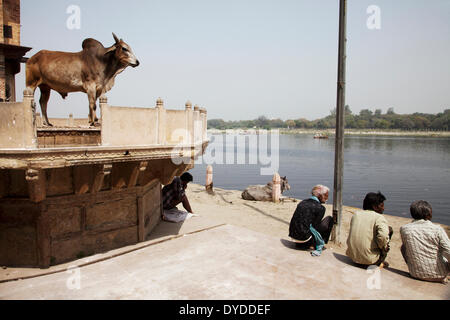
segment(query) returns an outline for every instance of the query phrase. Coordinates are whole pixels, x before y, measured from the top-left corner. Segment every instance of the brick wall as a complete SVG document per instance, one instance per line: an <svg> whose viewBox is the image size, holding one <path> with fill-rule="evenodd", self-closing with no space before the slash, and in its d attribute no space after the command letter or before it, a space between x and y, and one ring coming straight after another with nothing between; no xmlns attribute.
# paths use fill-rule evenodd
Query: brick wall
<svg viewBox="0 0 450 320"><path fill-rule="evenodd" d="M2 15L1 28L1 39L0 39L3 43L15 45L20 45L20 0L0 0L0 7ZM12 27L12 38L5 38L3 32L3 25L7 25Z"/></svg>

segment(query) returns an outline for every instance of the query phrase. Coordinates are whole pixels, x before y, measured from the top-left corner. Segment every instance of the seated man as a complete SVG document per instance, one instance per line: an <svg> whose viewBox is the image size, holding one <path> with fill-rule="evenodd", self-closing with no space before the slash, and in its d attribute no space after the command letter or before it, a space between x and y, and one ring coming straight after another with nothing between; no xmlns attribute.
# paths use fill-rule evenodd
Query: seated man
<svg viewBox="0 0 450 320"><path fill-rule="evenodd" d="M446 233L443 228L431 222L432 216L432 207L428 202L421 200L412 203L410 207L410 212L414 221L401 227L400 232L402 243L401 251L409 270L411 276L421 280L439 282L446 282L448 276L450 272L450 242Z"/></svg>
<svg viewBox="0 0 450 320"><path fill-rule="evenodd" d="M384 209L384 202L386 199L384 195L379 192L377 193L368 193L363 202L363 210L357 211L353 216L351 220L349 235L347 241L347 249L346 253L355 263L363 265L372 265L374 264L380 266L382 262L387 268L388 264L385 260L389 249L389 243L393 233L392 228L388 226L387 221L383 215Z"/></svg>
<svg viewBox="0 0 450 320"><path fill-rule="evenodd" d="M328 200L329 192L329 188L322 185L317 185L312 190L312 197L308 199L301 201L298 205L291 220L289 228L289 235L296 243L301 244L299 247L309 248L311 246L318 246L328 242L333 225L333 219L329 216L323 219L326 210L322 203L324 203Z"/></svg>
<svg viewBox="0 0 450 320"><path fill-rule="evenodd" d="M186 172L180 177L175 177L171 184L164 186L162 190L163 208L163 220L173 222L179 222L189 218L193 216L191 207L187 197L185 193L188 183L193 181L193 177L190 173ZM180 203L182 203L184 208L189 212L182 211L177 209L176 206Z"/></svg>

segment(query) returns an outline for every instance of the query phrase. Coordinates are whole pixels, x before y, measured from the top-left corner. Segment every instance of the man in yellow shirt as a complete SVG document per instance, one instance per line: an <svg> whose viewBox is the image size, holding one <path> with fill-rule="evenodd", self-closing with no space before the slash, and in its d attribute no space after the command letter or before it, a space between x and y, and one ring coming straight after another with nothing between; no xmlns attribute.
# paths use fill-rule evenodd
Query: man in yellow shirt
<svg viewBox="0 0 450 320"><path fill-rule="evenodd" d="M384 261L389 250L389 243L393 233L392 228L388 226L387 221L383 215L384 209L384 202L386 199L384 195L379 192L377 193L368 193L365 198L363 204L363 210L356 212L351 219L350 230L347 242L348 247L346 253L355 263L363 265L380 265L382 262L387 267L388 263Z"/></svg>

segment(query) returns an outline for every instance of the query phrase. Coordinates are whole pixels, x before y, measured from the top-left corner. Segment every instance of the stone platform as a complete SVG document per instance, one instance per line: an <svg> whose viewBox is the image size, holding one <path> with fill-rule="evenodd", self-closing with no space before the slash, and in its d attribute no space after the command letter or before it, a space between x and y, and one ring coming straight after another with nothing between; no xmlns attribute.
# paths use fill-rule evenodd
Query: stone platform
<svg viewBox="0 0 450 320"><path fill-rule="evenodd" d="M23 280L0 283L0 299L187 299L213 300L220 299L260 300L273 299L301 300L306 299L431 299L450 300L450 289L448 285L418 281L388 269L366 270L356 266L346 257L325 249L321 257L312 257L309 252L296 250L285 240L230 225L218 225L213 221L198 216L182 223L174 224L162 222L155 228L155 238L146 243L115 250L107 255L97 256L98 262L86 264L86 259L75 262L71 266L82 266L78 269L63 269L60 265L54 273ZM79 274L79 282L73 280L74 274ZM25 271L16 270L16 277ZM4 277L6 269L0 273Z"/></svg>
<svg viewBox="0 0 450 320"><path fill-rule="evenodd" d="M187 103L184 110L166 110L160 98L154 108L116 107L108 105L106 97L100 97L101 118L99 127L89 127L87 122L79 119L49 119L55 127L42 127L32 94L25 89L23 102L0 104L0 265L12 267L39 267L43 268L139 242L145 241L160 220L161 212L161 186L170 183L173 178L192 168L196 158L204 152L208 142L206 134L206 110Z"/></svg>

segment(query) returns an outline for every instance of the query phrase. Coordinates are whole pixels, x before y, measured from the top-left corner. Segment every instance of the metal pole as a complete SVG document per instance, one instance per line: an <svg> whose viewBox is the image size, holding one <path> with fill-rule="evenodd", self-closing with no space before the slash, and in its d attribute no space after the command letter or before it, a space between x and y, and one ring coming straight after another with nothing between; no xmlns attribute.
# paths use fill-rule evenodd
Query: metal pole
<svg viewBox="0 0 450 320"><path fill-rule="evenodd" d="M332 238L336 244L340 245L341 241L342 201L343 164L344 129L345 125L344 121L345 91L346 67L346 40L347 0L340 0L339 36L339 47L338 70L337 95L336 122L335 160L334 179L333 202L333 216L334 220L337 225L333 229Z"/></svg>

